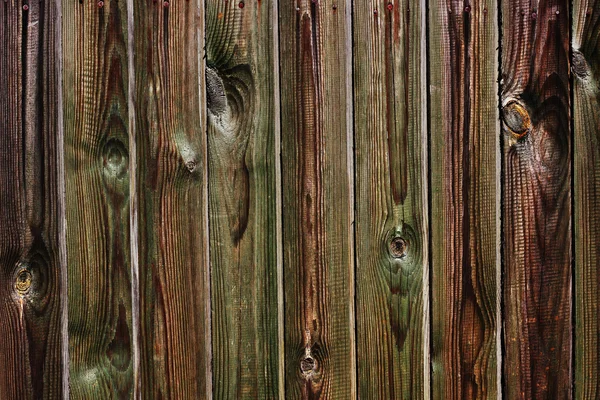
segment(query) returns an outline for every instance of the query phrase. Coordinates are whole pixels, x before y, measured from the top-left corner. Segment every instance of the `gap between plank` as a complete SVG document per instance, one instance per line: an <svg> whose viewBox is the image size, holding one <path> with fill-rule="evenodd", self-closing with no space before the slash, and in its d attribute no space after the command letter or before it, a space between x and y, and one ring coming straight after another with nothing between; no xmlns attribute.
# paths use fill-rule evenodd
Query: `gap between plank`
<svg viewBox="0 0 600 400"><path fill-rule="evenodd" d="M498 73L497 82L497 103L498 117L496 127L496 131L498 135L496 154L496 359L497 399L501 400L503 391L502 370L503 324L502 313L503 299L502 280L503 258L503 243L502 239L503 229L503 213L502 209L503 199L502 189L504 176L503 167L503 149L504 145L501 120L502 104L502 90L501 86L502 78L501 72L502 48L502 0L496 0L497 13L496 24L496 30L498 34L496 65Z"/></svg>
<svg viewBox="0 0 600 400"><path fill-rule="evenodd" d="M131 285L132 323L132 335L134 388L133 393L133 399L141 399L140 387L141 387L140 377L139 330L139 265L138 242L138 222L137 171L137 152L135 130L135 98L134 49L134 31L133 0L127 0L127 12L128 42L127 46L128 62L128 106L129 134L130 190L130 229Z"/></svg>
<svg viewBox="0 0 600 400"><path fill-rule="evenodd" d="M421 164L422 194L423 238L422 236L423 252L423 270L422 274L423 284L422 294L423 298L423 367L424 399L427 400L431 399L430 378L430 325L431 321L430 308L430 282L429 249L430 232L429 219L429 179L430 173L429 169L428 122L429 105L428 86L428 35L428 0L420 0L421 16L420 58L421 70L421 124L422 160Z"/></svg>
<svg viewBox="0 0 600 400"><path fill-rule="evenodd" d="M275 167L276 211L276 253L277 275L278 333L278 392L280 400L285 400L285 372L284 365L285 361L284 340L284 303L283 260L282 199L281 152L281 116L280 93L279 35L278 12L278 1L273 1L272 7L273 47L274 89L274 97L275 139Z"/></svg>

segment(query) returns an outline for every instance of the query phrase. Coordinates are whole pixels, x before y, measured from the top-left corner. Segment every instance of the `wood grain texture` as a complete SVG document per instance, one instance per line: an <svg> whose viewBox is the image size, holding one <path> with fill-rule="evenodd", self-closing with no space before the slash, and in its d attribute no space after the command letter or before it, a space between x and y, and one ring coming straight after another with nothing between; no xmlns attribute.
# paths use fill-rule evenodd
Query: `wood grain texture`
<svg viewBox="0 0 600 400"><path fill-rule="evenodd" d="M276 124L274 83L277 76L274 70L273 6L271 1L235 1L207 0L206 5L206 79L208 126L209 196L211 263L212 276L214 397L218 399L276 399L279 394L279 344L278 319L276 217L276 177L275 128Z"/></svg>
<svg viewBox="0 0 600 400"><path fill-rule="evenodd" d="M600 249L597 244L600 240L600 117L598 111L600 107L600 1L577 0L573 3L573 35L572 42L573 56L572 60L573 86L574 168L574 189L575 279L575 372L574 379L575 399L600 399Z"/></svg>
<svg viewBox="0 0 600 400"><path fill-rule="evenodd" d="M427 258L426 178L422 165L427 162L422 149L427 146L422 117L427 103L422 96L425 71L420 69L426 52L421 43L423 33L421 1L390 3L386 0L354 2L354 87L356 198L356 244L358 391L361 398L417 399L424 398L424 367L423 322L425 318L423 304L423 265Z"/></svg>
<svg viewBox="0 0 600 400"><path fill-rule="evenodd" d="M100 7L94 2L63 1L63 42L64 64L63 75L67 228L69 324L71 398L131 398L134 385L133 354L129 219L130 215L129 123L128 104L127 9L124 0L108 0Z"/></svg>
<svg viewBox="0 0 600 400"><path fill-rule="evenodd" d="M432 204L432 298L433 324L432 329L433 397L437 399L495 399L498 391L496 350L497 340L497 271L500 267L498 250L499 236L498 193L496 189L499 141L498 104L496 77L498 68L498 29L496 0L472 2L437 0L430 6L430 57L442 61L430 64L431 82L431 166Z"/></svg>
<svg viewBox="0 0 600 400"><path fill-rule="evenodd" d="M571 399L571 226L571 170L570 161L571 153L569 95L569 2L560 0L543 2L523 0L502 3L502 60L501 67L504 144L503 153L503 184L504 298L505 336L504 373L507 399Z"/></svg>
<svg viewBox="0 0 600 400"><path fill-rule="evenodd" d="M281 106L283 205L283 228L285 304L285 354L286 398L345 399L355 397L354 345L352 338L353 268L351 224L351 177L347 166L348 148L347 128L353 122L347 118L347 96L351 96L346 85L348 49L345 44L350 32L346 17L351 11L349 2L303 0L296 2L280 2Z"/></svg>
<svg viewBox="0 0 600 400"><path fill-rule="evenodd" d="M204 8L196 1L163 3L134 0L134 34L136 172L139 213L140 331L141 398L174 399L205 399L211 396L210 353L210 332L207 231L206 198L206 126L202 42L204 26Z"/></svg>
<svg viewBox="0 0 600 400"><path fill-rule="evenodd" d="M45 2L33 1L27 3L27 10L18 2L0 2L0 131L0 363L0 399L53 399L61 397L64 370L62 356L61 308L64 288L61 284L62 268L60 250L60 212L58 164L59 142L57 76L56 28L57 4L53 1Z"/></svg>

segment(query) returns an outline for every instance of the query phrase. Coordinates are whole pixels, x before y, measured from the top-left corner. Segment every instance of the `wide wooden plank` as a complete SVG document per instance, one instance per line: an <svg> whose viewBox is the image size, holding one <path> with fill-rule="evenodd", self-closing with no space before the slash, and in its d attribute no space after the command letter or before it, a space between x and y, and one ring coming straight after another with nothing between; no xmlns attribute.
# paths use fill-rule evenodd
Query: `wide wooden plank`
<svg viewBox="0 0 600 400"><path fill-rule="evenodd" d="M153 2L133 0L134 35L133 42L135 84L135 179L139 245L140 315L140 369L142 398L201 399L211 396L210 353L210 310L206 196L206 128L203 60L204 10L202 2Z"/></svg>
<svg viewBox="0 0 600 400"><path fill-rule="evenodd" d="M65 167L68 269L68 301L71 398L131 398L134 386L134 364L130 256L130 194L128 88L127 25L127 10L125 0L110 0L105 2L65 1L62 5L63 18Z"/></svg>
<svg viewBox="0 0 600 400"><path fill-rule="evenodd" d="M358 391L360 398L419 399L430 389L424 385L425 374L429 374L429 364L424 362L424 322L429 323L423 304L424 267L427 263L428 224L427 219L427 152L425 77L424 14L426 10L421 0L391 3L386 0L354 2L354 96L356 195L356 295L358 374Z"/></svg>
<svg viewBox="0 0 600 400"><path fill-rule="evenodd" d="M432 329L433 397L437 399L496 399L499 383L497 378L498 286L498 275L500 267L499 246L499 192L496 187L499 176L499 136L497 84L498 56L498 26L497 5L495 0L471 2L436 0L430 6L430 58L440 61L430 62L431 128L432 246L432 304L433 324Z"/></svg>
<svg viewBox="0 0 600 400"><path fill-rule="evenodd" d="M208 129L210 254L212 278L214 398L220 399L275 399L279 393L279 355L280 349L278 325L278 284L276 226L276 175L275 128L278 123L275 112L275 80L279 78L275 73L273 59L275 53L273 7L272 1L239 1L206 0L206 78Z"/></svg>
<svg viewBox="0 0 600 400"><path fill-rule="evenodd" d="M350 1L319 1L303 0L296 2L284 1L279 4L280 25L283 211L284 280L285 288L285 354L286 398L317 398L346 399L356 396L353 333L353 251L351 220L352 216L352 172L348 167L349 147L352 121L348 115L350 67L347 62L351 32L349 28Z"/></svg>
<svg viewBox="0 0 600 400"><path fill-rule="evenodd" d="M600 40L600 0L574 0L573 5L572 71L573 75L574 183L575 284L575 377L575 399L600 399L600 248L597 243L600 242L600 113Z"/></svg>
<svg viewBox="0 0 600 400"><path fill-rule="evenodd" d="M62 355L62 310L66 288L62 282L63 271L66 267L61 249L64 244L61 228L62 192L60 188L59 161L62 140L59 119L57 32L56 19L59 11L55 1L43 2L37 0L29 2L0 2L0 120L0 288L0 399L46 399L62 397L64 366Z"/></svg>
<svg viewBox="0 0 600 400"><path fill-rule="evenodd" d="M571 399L571 193L571 153L569 93L569 2L565 0L541 1L520 0L503 3L502 9L501 88L503 123L503 234L505 267L503 283L505 326L504 379L507 399L555 398Z"/></svg>

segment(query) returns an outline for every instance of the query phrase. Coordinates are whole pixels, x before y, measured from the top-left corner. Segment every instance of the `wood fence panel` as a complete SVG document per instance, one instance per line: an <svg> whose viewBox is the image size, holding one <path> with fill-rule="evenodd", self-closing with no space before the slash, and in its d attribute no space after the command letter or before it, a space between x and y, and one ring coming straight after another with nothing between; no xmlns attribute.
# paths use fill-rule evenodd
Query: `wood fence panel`
<svg viewBox="0 0 600 400"><path fill-rule="evenodd" d="M135 115L135 167L139 226L140 342L141 398L199 399L211 397L210 352L210 302L206 187L207 183L205 92L203 58L204 18L204 3L196 1L155 2L133 0L134 29Z"/></svg>
<svg viewBox="0 0 600 400"><path fill-rule="evenodd" d="M424 2L418 0L391 3L386 0L354 2L354 97L356 196L356 293L358 376L358 391L361 398L423 399L428 387L429 364L425 360L424 323L430 323L423 300L424 267L427 263L428 228L427 223L427 172L426 91ZM426 267L425 284L428 279Z"/></svg>
<svg viewBox="0 0 600 400"><path fill-rule="evenodd" d="M352 210L352 175L347 160L351 153L351 117L348 109L351 105L349 52L350 30L348 18L351 11L349 1L319 1L304 0L296 2L286 1L279 3L280 22L283 210L284 273L285 295L285 354L286 398L301 398L346 399L355 397L353 294L353 247L351 226Z"/></svg>
<svg viewBox="0 0 600 400"><path fill-rule="evenodd" d="M504 308L505 341L504 368L507 399L553 398L571 399L571 169L570 162L571 152L569 95L569 2L561 0L542 2L522 0L502 3L502 62L501 66L503 131L503 174Z"/></svg>
<svg viewBox="0 0 600 400"><path fill-rule="evenodd" d="M275 132L278 122L275 110L275 81L278 77L274 69L275 35L272 1L236 1L206 0L206 80L208 127L210 241L212 280L214 397L218 399L275 399L279 394L280 343L279 328L276 205L277 198Z"/></svg>
<svg viewBox="0 0 600 400"><path fill-rule="evenodd" d="M430 5L430 58L438 61L430 63L431 79L431 128L432 242L432 298L433 324L432 329L433 397L437 399L496 399L499 382L497 378L498 286L498 276L500 269L499 244L499 129L497 85L498 57L497 49L499 44L496 1L460 2L439 0Z"/></svg>
<svg viewBox="0 0 600 400"><path fill-rule="evenodd" d="M130 199L129 138L127 26L127 8L124 0L108 0L104 2L79 1L64 1L62 5L63 19L65 164L68 273L68 293L70 394L72 399L87 398L131 398L134 387L134 363L130 249Z"/></svg>
<svg viewBox="0 0 600 400"><path fill-rule="evenodd" d="M62 223L59 154L61 150L62 132L59 127L58 64L56 28L57 2L17 2L0 2L0 289L0 399L48 399L61 397L64 370L62 356L63 340L61 319L65 288L61 280L64 267L64 241L61 235Z"/></svg>
<svg viewBox="0 0 600 400"><path fill-rule="evenodd" d="M574 379L575 399L600 399L600 248L598 244L600 240L600 113L600 88L598 82L600 78L600 1L575 0L573 4L572 72L573 76L574 164L574 194L575 276L575 374Z"/></svg>

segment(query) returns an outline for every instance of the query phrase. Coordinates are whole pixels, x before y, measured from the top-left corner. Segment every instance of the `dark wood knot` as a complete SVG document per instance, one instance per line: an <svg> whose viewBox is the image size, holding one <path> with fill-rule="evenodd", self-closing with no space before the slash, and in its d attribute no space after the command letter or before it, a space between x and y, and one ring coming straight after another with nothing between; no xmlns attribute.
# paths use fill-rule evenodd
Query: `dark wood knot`
<svg viewBox="0 0 600 400"><path fill-rule="evenodd" d="M404 238L400 237L395 237L390 240L389 247L389 251L391 256L395 258L402 258L406 256L408 249L408 242Z"/></svg>

